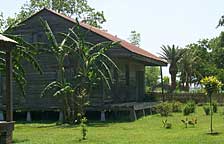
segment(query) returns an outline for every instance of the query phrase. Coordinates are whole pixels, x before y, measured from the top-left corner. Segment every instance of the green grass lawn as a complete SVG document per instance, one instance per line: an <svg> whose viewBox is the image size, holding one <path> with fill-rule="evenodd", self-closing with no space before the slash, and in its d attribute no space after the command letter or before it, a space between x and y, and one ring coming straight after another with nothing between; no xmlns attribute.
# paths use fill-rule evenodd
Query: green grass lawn
<svg viewBox="0 0 224 144"><path fill-rule="evenodd" d="M58 126L54 123L37 123L21 124L17 124L14 133L14 142L21 144L73 144L77 143L100 144L223 144L224 138L224 123L223 108L219 108L219 112L214 115L214 130L221 133L218 135L212 136L205 133L209 132L209 116L205 116L202 107L199 107L194 115L187 116L190 118L197 117L199 123L194 127L190 125L188 129L182 124L181 119L187 118L181 113L176 113L168 117L168 121L172 123L172 129L166 129L162 127L162 120L167 118L156 115L148 116L140 119L134 122L122 122L118 123L109 122L103 123L99 122L95 123L90 123L88 129L88 140L84 141L79 141L81 134L80 127L76 126L73 127L64 125L62 126Z"/></svg>

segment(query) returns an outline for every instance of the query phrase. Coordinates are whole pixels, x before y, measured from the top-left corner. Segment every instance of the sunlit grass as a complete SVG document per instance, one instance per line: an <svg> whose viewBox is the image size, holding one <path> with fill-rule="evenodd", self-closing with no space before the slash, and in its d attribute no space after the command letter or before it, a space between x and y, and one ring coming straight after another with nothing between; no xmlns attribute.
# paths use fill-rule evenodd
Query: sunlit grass
<svg viewBox="0 0 224 144"><path fill-rule="evenodd" d="M167 117L168 121L172 123L172 129L166 129L162 127L162 120L167 118L158 115L154 115L145 117L138 120L134 122L108 122L104 123L98 122L93 122L89 124L88 131L88 140L84 141L79 141L81 134L80 127L76 126L69 126L67 125L57 126L56 123L39 123L21 124L17 124L14 133L14 142L21 144L70 144L77 143L100 144L163 144L222 144L224 139L224 123L223 108L219 108L219 112L214 115L214 130L220 132L220 135L213 136L206 134L209 130L209 116L205 116L202 107L199 107L195 113L187 117L190 119L197 116L198 123L195 127L190 125L189 128L185 128L185 127L181 120L187 118L181 113L176 113L171 116Z"/></svg>

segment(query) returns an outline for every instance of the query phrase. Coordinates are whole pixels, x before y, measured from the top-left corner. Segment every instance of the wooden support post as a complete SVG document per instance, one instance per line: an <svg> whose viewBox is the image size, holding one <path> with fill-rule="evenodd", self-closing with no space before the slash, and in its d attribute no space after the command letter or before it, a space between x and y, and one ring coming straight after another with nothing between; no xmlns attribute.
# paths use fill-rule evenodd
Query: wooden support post
<svg viewBox="0 0 224 144"><path fill-rule="evenodd" d="M5 72L6 80L5 84L6 88L5 98L6 110L6 122L1 122L0 125L0 144L4 143L5 144L11 144L12 142L12 134L14 129L13 114L13 106L12 87L12 63L11 48L14 47L17 42L6 37L0 34L0 48L6 52L5 55L5 66L6 64Z"/></svg>
<svg viewBox="0 0 224 144"><path fill-rule="evenodd" d="M116 109L114 112L114 118L113 116L114 120L117 120L118 116L118 111Z"/></svg>
<svg viewBox="0 0 224 144"><path fill-rule="evenodd" d="M105 111L101 111L101 121L106 121L105 115Z"/></svg>
<svg viewBox="0 0 224 144"><path fill-rule="evenodd" d="M137 118L136 113L134 109L133 109L131 110L130 111L130 117L131 121L133 121L137 120Z"/></svg>
<svg viewBox="0 0 224 144"><path fill-rule="evenodd" d="M152 107L148 110L150 110L150 115L152 115Z"/></svg>
<svg viewBox="0 0 224 144"><path fill-rule="evenodd" d="M12 61L11 52L12 51L8 50L6 52L6 58L5 56L6 62L6 121L9 122L13 121L13 105L12 90Z"/></svg>
<svg viewBox="0 0 224 144"><path fill-rule="evenodd" d="M164 102L165 101L164 92L164 88L163 77L162 66L160 66L160 72L161 78L161 82L162 96L162 101Z"/></svg>
<svg viewBox="0 0 224 144"><path fill-rule="evenodd" d="M3 121L4 119L4 115L2 111L0 111L0 121Z"/></svg>
<svg viewBox="0 0 224 144"><path fill-rule="evenodd" d="M26 120L27 122L31 122L32 120L30 111L28 111L26 116Z"/></svg>
<svg viewBox="0 0 224 144"><path fill-rule="evenodd" d="M63 112L61 110L59 113L59 117L58 121L61 123L63 123L64 118L63 117Z"/></svg>
<svg viewBox="0 0 224 144"><path fill-rule="evenodd" d="M145 109L142 109L143 114L144 118L146 116L145 111Z"/></svg>

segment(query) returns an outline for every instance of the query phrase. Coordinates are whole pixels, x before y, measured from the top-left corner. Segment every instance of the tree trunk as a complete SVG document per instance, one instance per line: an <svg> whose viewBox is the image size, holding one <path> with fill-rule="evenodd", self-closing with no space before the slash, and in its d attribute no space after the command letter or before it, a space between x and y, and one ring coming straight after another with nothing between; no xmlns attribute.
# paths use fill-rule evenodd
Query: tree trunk
<svg viewBox="0 0 224 144"><path fill-rule="evenodd" d="M213 131L213 111L212 104L212 100L211 95L213 94L209 94L210 104L210 131L212 135Z"/></svg>
<svg viewBox="0 0 224 144"><path fill-rule="evenodd" d="M170 65L169 72L171 76L171 92L173 92L176 88L176 75L178 71L177 68L178 67L174 65Z"/></svg>
<svg viewBox="0 0 224 144"><path fill-rule="evenodd" d="M173 92L176 88L176 73L172 73L171 76L171 92Z"/></svg>
<svg viewBox="0 0 224 144"><path fill-rule="evenodd" d="M63 58L59 58L58 61L59 70L58 68L59 72L58 70L59 74L58 72L58 80L62 83L64 84L65 82L64 74L64 70L63 63L64 63ZM62 105L63 104L62 108L63 106L62 110L64 113L63 117L64 116L63 120L65 121L63 123L67 121L69 116L68 115L68 105L67 107L68 101L66 96L63 96L62 101L63 101Z"/></svg>
<svg viewBox="0 0 224 144"><path fill-rule="evenodd" d="M190 86L188 79L186 82L186 89L184 89L188 92L189 92Z"/></svg>

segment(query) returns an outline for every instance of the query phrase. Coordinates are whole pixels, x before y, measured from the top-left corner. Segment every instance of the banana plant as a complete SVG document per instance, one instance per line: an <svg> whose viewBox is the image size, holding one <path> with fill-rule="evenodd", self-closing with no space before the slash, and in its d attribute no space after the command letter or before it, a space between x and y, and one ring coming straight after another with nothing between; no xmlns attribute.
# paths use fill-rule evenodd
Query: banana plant
<svg viewBox="0 0 224 144"><path fill-rule="evenodd" d="M41 21L49 41L51 53L54 55L58 63L59 76L61 77L58 80L53 82L46 86L41 95L42 96L49 94L50 91L54 91L53 95L61 98L63 102L62 106L64 114L64 121L72 121L71 124L78 120L80 121L84 117L85 113L85 108L88 104L88 96L91 94L93 87L94 89L99 82L104 82L109 89L112 82L112 78L110 70L115 68L118 69L115 63L105 54L107 50L113 47L120 42L113 42L109 41L95 44L90 43L85 40L85 35L87 34L81 32L81 28L77 20L77 25L73 28L69 29L68 33L61 33L65 38L59 43L47 22L41 19ZM73 69L75 73L72 80L66 80L64 73L64 59L70 55L78 65Z"/></svg>
<svg viewBox="0 0 224 144"><path fill-rule="evenodd" d="M68 38L70 39L71 43L73 43L76 48L74 55L79 63L77 65L74 71L75 71L74 80L74 86L75 94L78 99L79 103L79 107L80 118L83 118L85 115L85 107L89 104L88 100L90 95L93 93L93 89L95 89L99 83L104 83L108 89L111 89L111 84L113 83L112 79L111 70L117 69L115 70L120 71L112 59L106 55L106 52L111 48L116 46L120 43L119 42L115 42L107 41L95 44L86 41L85 39L85 35L80 32L80 28L79 24L78 26L75 30L73 29L68 29L71 34ZM76 30L77 32L74 31Z"/></svg>
<svg viewBox="0 0 224 144"><path fill-rule="evenodd" d="M52 82L45 87L41 94L41 97L46 96L49 91L53 91L56 92L52 95L59 97L59 98L62 102L62 106L61 108L64 114L64 121L68 121L70 112L68 112L70 108L68 104L70 98L72 94L72 91L68 90L69 86L71 90L71 86L66 82L65 76L64 61L67 56L75 50L70 47L66 45L68 37L69 37L70 33L66 34L66 35L63 40L59 42L56 38L56 37L51 28L46 20L43 20L41 17L40 21L42 25L48 40L49 48L48 46L48 51L56 58L58 66L59 77L57 81Z"/></svg>

